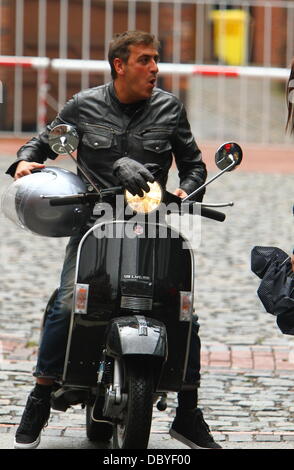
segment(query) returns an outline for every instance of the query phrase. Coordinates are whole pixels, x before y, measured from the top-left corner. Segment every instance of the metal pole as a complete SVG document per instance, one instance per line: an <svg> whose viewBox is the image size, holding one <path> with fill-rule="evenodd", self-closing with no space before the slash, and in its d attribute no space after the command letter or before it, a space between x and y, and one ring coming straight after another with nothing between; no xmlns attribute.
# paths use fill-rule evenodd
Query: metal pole
<svg viewBox="0 0 294 470"><path fill-rule="evenodd" d="M217 119L218 123L217 132L218 140L223 140L224 132L224 124L225 124L223 116L223 108L225 101L225 78L220 75L217 79L217 114L218 118ZM226 55L226 43L224 38L226 37L226 27L227 29L226 19L222 19L224 20L220 20L219 35L218 33L219 52L218 63L220 64L224 63L224 59ZM225 10L227 5L227 1L221 1L220 6Z"/></svg>
<svg viewBox="0 0 294 470"><path fill-rule="evenodd" d="M136 0L128 0L128 29L131 30L135 30L136 26Z"/></svg>
<svg viewBox="0 0 294 470"><path fill-rule="evenodd" d="M22 95L23 79L23 72L22 67L16 66L15 71L14 96L14 133L20 133L22 129L22 101L23 93ZM16 26L15 49L15 56L23 56L23 33L24 13L24 9L23 0L18 0L16 3L16 21L15 28Z"/></svg>
<svg viewBox="0 0 294 470"><path fill-rule="evenodd" d="M247 77L240 77L240 99L239 118L240 122L239 133L241 141L246 141L247 131L247 127L248 95L248 81ZM243 5L243 9L246 13L246 35L245 44L246 42L245 49L245 64L248 65L248 37L249 19L250 15L249 10L249 5Z"/></svg>
<svg viewBox="0 0 294 470"><path fill-rule="evenodd" d="M82 19L82 60L90 60L90 45L91 23L91 0L83 0ZM81 89L85 89L89 87L89 72L83 69L81 75Z"/></svg>
<svg viewBox="0 0 294 470"><path fill-rule="evenodd" d="M151 5L151 12L150 25L150 29L151 33L155 35L155 37L158 37L158 33L159 15L159 6L158 2L152 2Z"/></svg>
<svg viewBox="0 0 294 470"><path fill-rule="evenodd" d="M174 0L173 13L173 63L180 63L181 57L181 4L176 0ZM173 74L172 79L172 90L175 95L179 97L180 87L180 78L178 74Z"/></svg>
<svg viewBox="0 0 294 470"><path fill-rule="evenodd" d="M2 0L0 0L0 24L2 27ZM0 34L0 55L2 52L2 34Z"/></svg>
<svg viewBox="0 0 294 470"><path fill-rule="evenodd" d="M205 22L204 5L196 3L196 33L195 38L196 42L195 49L196 54L195 61L197 63L204 63L204 48Z"/></svg>
<svg viewBox="0 0 294 470"><path fill-rule="evenodd" d="M286 61L286 67L289 67L292 59L294 56L294 1L292 4L287 7L287 40Z"/></svg>
<svg viewBox="0 0 294 470"><path fill-rule="evenodd" d="M109 0L106 2L105 21L105 25L104 54L104 58L107 59L108 53L109 43L113 36L113 0ZM104 81L106 82L110 80L110 72L108 71L104 73Z"/></svg>
<svg viewBox="0 0 294 470"><path fill-rule="evenodd" d="M37 128L38 132L42 131L46 125L47 97L47 69L39 69L37 73ZM46 19L47 7L46 0L39 0L38 9L38 57L46 57Z"/></svg>
<svg viewBox="0 0 294 470"><path fill-rule="evenodd" d="M60 16L59 39L59 58L67 58L67 41L68 23L67 25L68 19L68 0L62 0L60 3ZM66 81L67 83L66 75L66 71L60 71L58 79L58 105L60 110L64 104L66 100Z"/></svg>
<svg viewBox="0 0 294 470"><path fill-rule="evenodd" d="M195 41L195 63L202 64L204 63L204 55L205 33L205 27L206 23L205 18L205 9L204 5L197 3L195 11L196 18L195 19L196 28ZM202 126L203 120L201 119L204 105L203 99L204 95L204 80L202 76L198 76L190 79L190 83L194 84L197 83L194 89L195 97L195 106L193 106L193 114L195 113L197 125L197 135L202 136Z"/></svg>
<svg viewBox="0 0 294 470"><path fill-rule="evenodd" d="M272 22L272 8L270 3L266 3L264 9L264 44L263 65L266 67L270 67L271 63L271 44ZM264 78L262 97L263 120L262 127L262 142L267 143L269 140L269 119L270 115L271 87L270 79L267 77Z"/></svg>

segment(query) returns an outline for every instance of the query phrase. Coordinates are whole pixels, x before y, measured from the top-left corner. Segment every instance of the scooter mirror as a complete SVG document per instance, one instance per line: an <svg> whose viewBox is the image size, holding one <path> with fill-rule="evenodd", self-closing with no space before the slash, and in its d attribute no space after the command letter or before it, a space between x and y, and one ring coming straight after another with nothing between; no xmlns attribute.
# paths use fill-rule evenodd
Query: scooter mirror
<svg viewBox="0 0 294 470"><path fill-rule="evenodd" d="M51 148L55 153L60 154L65 154L70 153L76 150L78 146L79 142L79 138L77 132L74 127L66 124L62 124L56 126L50 131L48 140Z"/></svg>
<svg viewBox="0 0 294 470"><path fill-rule="evenodd" d="M231 142L227 142L220 146L216 152L215 157L215 162L218 168L222 170L232 171L241 163L243 154L241 147L237 143Z"/></svg>

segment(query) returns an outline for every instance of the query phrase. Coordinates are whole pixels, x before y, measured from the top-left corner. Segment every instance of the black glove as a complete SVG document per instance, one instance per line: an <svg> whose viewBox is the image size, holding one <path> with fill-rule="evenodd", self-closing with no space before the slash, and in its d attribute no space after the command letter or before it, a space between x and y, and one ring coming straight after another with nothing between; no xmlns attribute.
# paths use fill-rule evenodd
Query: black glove
<svg viewBox="0 0 294 470"><path fill-rule="evenodd" d="M132 159L127 157L123 157L116 161L113 166L113 170L114 174L119 180L125 189L126 189L133 195L139 195L141 198L143 195L143 190L148 193L150 189L146 181L154 182L154 178L152 174L145 166L138 162Z"/></svg>
<svg viewBox="0 0 294 470"><path fill-rule="evenodd" d="M155 180L158 180L162 174L163 172L162 168L157 164L155 163L148 163L143 166L148 169L151 173Z"/></svg>

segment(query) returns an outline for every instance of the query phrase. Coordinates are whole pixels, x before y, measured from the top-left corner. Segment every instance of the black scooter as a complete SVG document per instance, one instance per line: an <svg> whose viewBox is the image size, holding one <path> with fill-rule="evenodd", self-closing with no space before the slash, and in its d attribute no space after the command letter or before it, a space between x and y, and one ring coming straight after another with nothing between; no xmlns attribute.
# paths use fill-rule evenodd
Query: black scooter
<svg viewBox="0 0 294 470"><path fill-rule="evenodd" d="M196 386L185 381L192 324L194 287L194 264L193 251L185 237L166 223L166 207L169 212L188 213L223 221L226 215L204 204L195 203L189 199L222 174L236 168L242 160L242 150L236 143L226 143L216 151L216 164L222 171L188 197L183 200L162 189L157 182L150 185L150 191L141 198L130 194L117 187L100 190L79 165L80 170L94 191L66 196L48 197L50 205L54 207L72 204L93 209L95 220L82 238L78 248L73 308L69 332L63 376L52 396L52 409L64 411L70 406L80 404L86 408L86 432L89 439L95 441L108 441L113 438L112 448L123 449L147 448L151 428L153 405L156 401L158 410L165 410L167 393L191 389ZM51 131L49 142L53 150L59 154L67 154L76 161L72 153L78 146L78 136L71 126L59 125ZM54 299L55 293L49 301L47 312ZM224 206L228 204L209 206Z"/></svg>

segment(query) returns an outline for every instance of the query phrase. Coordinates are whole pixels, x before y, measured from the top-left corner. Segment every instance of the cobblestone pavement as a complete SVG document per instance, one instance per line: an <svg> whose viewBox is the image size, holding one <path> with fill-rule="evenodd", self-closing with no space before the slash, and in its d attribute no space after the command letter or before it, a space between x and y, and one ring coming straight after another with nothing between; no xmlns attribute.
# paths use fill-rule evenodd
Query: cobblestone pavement
<svg viewBox="0 0 294 470"><path fill-rule="evenodd" d="M225 448L294 448L294 338L282 334L276 325L274 317L264 312L256 293L259 281L250 271L250 252L254 245L278 246L290 254L293 246L293 174L252 173L239 169L208 185L206 202L234 201L235 206L223 209L227 214L226 222L220 223L206 219L201 221L201 240L196 247L195 309L199 317L202 343L202 382L200 390L200 405L215 437ZM57 286L60 266L63 256L66 240L37 237L16 227L0 214L1 246L0 334L1 358L0 381L0 444L0 448L12 448L12 437L22 412L26 397L32 386L31 372L35 360L42 312L52 290ZM42 441L45 447L56 437L85 439L84 412L77 406L64 413L53 411ZM151 437L158 435L162 448L171 447L176 441L168 440L167 432L175 412L176 395L170 394L168 409L163 413L155 409ZM12 158L3 155L0 159L0 176L1 192L11 179L3 174ZM169 188L177 187L174 173ZM60 161L59 165L70 167L69 162Z"/></svg>

